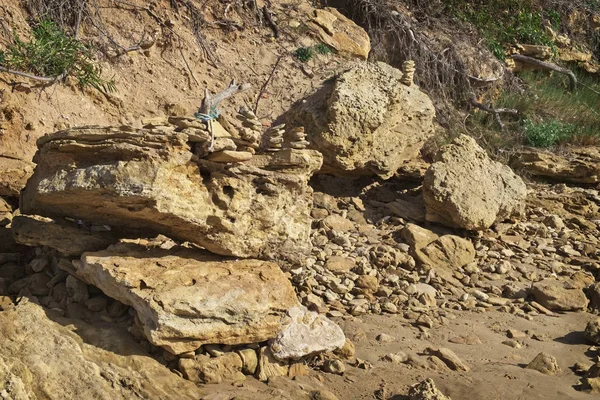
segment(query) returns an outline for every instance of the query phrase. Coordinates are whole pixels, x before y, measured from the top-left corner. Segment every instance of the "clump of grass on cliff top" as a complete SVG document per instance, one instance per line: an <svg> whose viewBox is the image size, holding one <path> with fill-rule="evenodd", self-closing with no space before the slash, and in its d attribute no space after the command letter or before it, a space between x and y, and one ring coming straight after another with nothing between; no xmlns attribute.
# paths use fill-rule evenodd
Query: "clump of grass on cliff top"
<svg viewBox="0 0 600 400"><path fill-rule="evenodd" d="M473 24L478 30L484 39L488 47L497 58L504 60L505 56L504 46L519 43L548 46L555 48L554 42L544 28L545 24L556 29L560 23L560 14L552 9L541 9L531 1L508 0L464 1L453 0L446 3L450 14L466 22Z"/></svg>
<svg viewBox="0 0 600 400"><path fill-rule="evenodd" d="M508 116L503 116L506 127L504 131L500 131L491 117L485 113L478 113L471 128L479 136L490 142L490 146L508 151L516 145L521 144L539 147L548 147L565 144L584 145L600 145L600 91L600 79L580 71L575 71L579 84L574 92L568 92L566 79L563 75L540 72L522 73L521 77L527 89L522 93L504 93L495 105L496 108L509 108L519 110L520 118L511 120Z"/></svg>
<svg viewBox="0 0 600 400"><path fill-rule="evenodd" d="M81 88L92 87L104 92L114 91L114 82L105 80L101 76L102 72L101 68L94 60L91 48L74 38L68 35L57 25L53 21L43 20L33 25L31 41L27 42L16 36L6 50L0 51L0 65L9 69L32 74L37 76L50 78L72 76L77 80Z"/></svg>

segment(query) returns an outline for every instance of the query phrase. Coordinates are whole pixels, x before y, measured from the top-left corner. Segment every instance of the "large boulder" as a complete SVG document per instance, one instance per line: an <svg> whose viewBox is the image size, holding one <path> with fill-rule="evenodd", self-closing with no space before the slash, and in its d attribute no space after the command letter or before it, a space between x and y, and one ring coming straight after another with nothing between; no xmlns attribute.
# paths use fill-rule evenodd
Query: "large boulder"
<svg viewBox="0 0 600 400"><path fill-rule="evenodd" d="M192 242L220 255L302 261L310 251L310 239L312 191L307 183L313 172L320 167L322 159L320 153L310 150L284 150L272 155L257 155L247 162L226 164L199 159L191 153L187 134L166 129L146 129L85 127L58 132L38 140L37 166L23 193L21 213L57 218L68 217L111 227L111 232L145 230L146 235L161 233L173 238Z"/></svg>
<svg viewBox="0 0 600 400"><path fill-rule="evenodd" d="M531 293L537 302L549 309L555 311L581 311L586 309L588 304L588 300L585 294L581 288L574 285L570 282L566 282L550 279L546 279L534 284L531 289Z"/></svg>
<svg viewBox="0 0 600 400"><path fill-rule="evenodd" d="M27 180L32 174L35 166L33 163L13 157L4 155L0 155L0 196L11 196L18 197L21 189L25 186Z"/></svg>
<svg viewBox="0 0 600 400"><path fill-rule="evenodd" d="M325 317L309 311L299 305L293 288L277 264L259 260L242 260L228 259L203 251L176 247L169 250L120 243L104 251L84 254L76 265L76 274L83 280L100 288L105 294L135 308L143 332L150 342L175 354L193 351L205 344L238 344L255 343L273 339L280 359L295 358L337 348L343 346L345 338L340 328Z"/></svg>
<svg viewBox="0 0 600 400"><path fill-rule="evenodd" d="M469 136L461 135L443 148L436 154L435 161L426 173L423 185L423 192L426 209L426 220L441 223L451 227L473 230L487 229L495 223L523 213L527 191L525 182L508 167L490 159L486 152Z"/></svg>
<svg viewBox="0 0 600 400"><path fill-rule="evenodd" d="M16 307L0 312L0 399L130 399L134 398L155 399L199 399L207 392L178 376L147 354L131 335L123 328L111 328L105 324L101 326L86 325L83 321L61 318L58 313L43 308L24 297Z"/></svg>
<svg viewBox="0 0 600 400"><path fill-rule="evenodd" d="M147 249L141 246L123 244L114 246L108 250L83 254L75 274L83 280L100 288L106 295L134 308L144 333L150 342L175 354L193 351L205 344L237 344L261 342L276 337L281 330L287 317L285 312L298 304L294 290L276 263L257 260L224 260L220 257L206 252L188 249L175 250Z"/></svg>
<svg viewBox="0 0 600 400"><path fill-rule="evenodd" d="M402 164L416 157L423 144L434 132L434 124L435 110L430 98L415 85L407 86L401 83L402 72L384 63L360 63L331 81L326 82L319 90L304 101L287 116L291 123L305 126L311 146L321 151L325 157L322 172L348 176L376 174L384 178L390 178Z"/></svg>
<svg viewBox="0 0 600 400"><path fill-rule="evenodd" d="M563 154L556 154L542 150L530 148L524 149L514 154L511 160L511 164L514 168L522 170L528 174L538 177L560 182L592 184L600 182L600 147L574 147L568 148Z"/></svg>

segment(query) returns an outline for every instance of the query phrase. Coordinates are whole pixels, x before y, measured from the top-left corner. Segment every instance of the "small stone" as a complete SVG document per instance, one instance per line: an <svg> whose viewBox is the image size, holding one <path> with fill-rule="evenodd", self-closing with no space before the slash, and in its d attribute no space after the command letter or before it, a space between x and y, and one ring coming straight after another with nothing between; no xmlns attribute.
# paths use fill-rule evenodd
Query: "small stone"
<svg viewBox="0 0 600 400"><path fill-rule="evenodd" d="M597 319L589 321L586 326L584 333L585 338L589 340L591 342L595 344L600 345L600 318L597 318Z"/></svg>
<svg viewBox="0 0 600 400"><path fill-rule="evenodd" d="M547 353L541 352L524 368L535 370L548 375L555 375L561 372L561 370L559 367L555 358Z"/></svg>
<svg viewBox="0 0 600 400"><path fill-rule="evenodd" d="M417 326L423 326L431 329L433 326L433 321L425 314L421 314L417 319L415 322Z"/></svg>
<svg viewBox="0 0 600 400"><path fill-rule="evenodd" d="M506 333L508 338L515 339L524 338L528 337L526 336L528 335L523 332L516 329L508 329Z"/></svg>
<svg viewBox="0 0 600 400"><path fill-rule="evenodd" d="M371 292L376 292L378 288L379 284L378 280L376 276L366 275L360 275L355 282L356 286L370 291Z"/></svg>
<svg viewBox="0 0 600 400"><path fill-rule="evenodd" d="M428 378L423 381L415 385L411 386L408 395L408 400L452 400L446 396L440 391L436 387L433 380L430 378Z"/></svg>
<svg viewBox="0 0 600 400"><path fill-rule="evenodd" d="M356 266L356 261L350 258L345 257L341 256L332 256L327 259L325 265L325 269L337 274L340 274L348 272Z"/></svg>
<svg viewBox="0 0 600 400"><path fill-rule="evenodd" d="M337 359L330 359L325 362L323 366L323 370L326 372L333 373L333 374L342 375L345 371L345 366L343 362L341 360Z"/></svg>
<svg viewBox="0 0 600 400"><path fill-rule="evenodd" d="M518 349L522 347L522 346L518 341L511 339L510 340L506 340L501 343L510 347Z"/></svg>
<svg viewBox="0 0 600 400"><path fill-rule="evenodd" d="M426 349L426 353L432 355L436 356L442 360L450 369L459 371L463 371L468 372L470 369L453 351L447 348L433 348L431 347Z"/></svg>
<svg viewBox="0 0 600 400"><path fill-rule="evenodd" d="M394 337L385 333L381 333L377 335L376 340L382 343L387 343L392 342L396 339Z"/></svg>
<svg viewBox="0 0 600 400"><path fill-rule="evenodd" d="M90 310L96 312L100 312L106 309L108 302L106 297L104 296L99 296L88 299L85 303L86 307Z"/></svg>
<svg viewBox="0 0 600 400"><path fill-rule="evenodd" d="M398 352L394 353L389 353L382 357L382 360L390 362L394 364L400 364L405 362L409 359L408 358L406 354L402 352Z"/></svg>
<svg viewBox="0 0 600 400"><path fill-rule="evenodd" d="M237 353L241 357L243 365L242 372L247 375L253 375L256 371L258 364L258 357L256 351L252 349L247 348L247 349L238 350Z"/></svg>
<svg viewBox="0 0 600 400"><path fill-rule="evenodd" d="M66 280L66 284L67 292L68 296L76 303L80 303L82 304L86 302L89 298L89 294L87 285L73 276L69 275Z"/></svg>
<svg viewBox="0 0 600 400"><path fill-rule="evenodd" d="M45 258L38 258L40 259L35 259L30 262L29 265L34 272L38 273L43 271L49 264L48 260Z"/></svg>

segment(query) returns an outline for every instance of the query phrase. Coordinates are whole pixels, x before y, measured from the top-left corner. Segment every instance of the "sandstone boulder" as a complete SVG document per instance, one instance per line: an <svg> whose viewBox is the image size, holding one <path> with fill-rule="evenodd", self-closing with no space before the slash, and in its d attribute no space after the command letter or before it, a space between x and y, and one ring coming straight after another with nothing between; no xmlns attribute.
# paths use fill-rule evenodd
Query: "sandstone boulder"
<svg viewBox="0 0 600 400"><path fill-rule="evenodd" d="M588 304L588 300L585 294L581 288L572 286L568 283L550 279L547 279L536 283L532 286L531 293L537 302L552 311L576 311L585 310Z"/></svg>
<svg viewBox="0 0 600 400"><path fill-rule="evenodd" d="M433 120L435 113L431 100L415 85L409 87L401 84L402 72L383 63L362 63L341 74L337 79L326 84L289 114L288 119L291 124L304 125L313 148L319 149L325 156L322 172L343 175L379 175L385 178L390 178L403 163L416 157L423 144L434 132Z"/></svg>
<svg viewBox="0 0 600 400"><path fill-rule="evenodd" d="M76 274L83 280L98 287L108 296L131 306L135 309L144 334L150 342L175 354L193 351L205 344L235 344L259 342L274 338L281 332L287 319L286 311L298 305L294 289L276 264L257 260L226 260L206 252L187 249L147 249L141 246L120 244L105 251L84 254Z"/></svg>
<svg viewBox="0 0 600 400"><path fill-rule="evenodd" d="M21 190L25 185L28 179L32 175L35 165L32 163L21 159L0 155L0 196L9 196L18 197Z"/></svg>
<svg viewBox="0 0 600 400"><path fill-rule="evenodd" d="M462 135L438 152L433 163L425 175L423 190L427 220L444 224L451 227L473 230L487 229L495 223L523 213L527 191L524 182L508 167L490 159L485 151L470 137Z"/></svg>
<svg viewBox="0 0 600 400"><path fill-rule="evenodd" d="M562 372L555 358L547 353L541 352L524 368L532 369L547 375L555 375Z"/></svg>
<svg viewBox="0 0 600 400"><path fill-rule="evenodd" d="M93 327L80 321L62 318L23 298L17 306L0 312L0 397L11 399L128 399L136 398L155 399L199 399L206 392L171 372L145 352L126 330L106 327Z"/></svg>
<svg viewBox="0 0 600 400"><path fill-rule="evenodd" d="M524 149L516 153L511 159L511 165L515 168L523 171L531 175L556 181L563 182L581 183L592 184L600 182L600 147L589 146L591 147L572 147L567 149L564 154L557 154L542 150L530 148Z"/></svg>
<svg viewBox="0 0 600 400"><path fill-rule="evenodd" d="M452 284L458 285L458 281L453 276L455 271L468 264L474 261L476 253L473 245L469 240L453 235L444 235L421 249L415 251L416 258L423 267L427 269L433 269L442 278Z"/></svg>
<svg viewBox="0 0 600 400"><path fill-rule="evenodd" d="M317 9L313 11L313 16L308 25L317 35L320 40L334 49L340 54L358 57L366 60L371 49L369 36L365 30L359 26L353 21L340 13L337 9L330 7L326 7L323 9Z"/></svg>
<svg viewBox="0 0 600 400"><path fill-rule="evenodd" d="M321 155L314 151L286 150L274 155L255 156L248 163L230 164L214 163L206 160L192 161L193 156L184 133L151 129L121 131L113 128L85 127L58 132L38 140L37 167L23 194L21 212L57 218L65 216L110 226L113 232L130 229L141 229L198 244L216 254L274 259L282 259L300 262L310 251L310 209L312 202L308 179L321 164Z"/></svg>

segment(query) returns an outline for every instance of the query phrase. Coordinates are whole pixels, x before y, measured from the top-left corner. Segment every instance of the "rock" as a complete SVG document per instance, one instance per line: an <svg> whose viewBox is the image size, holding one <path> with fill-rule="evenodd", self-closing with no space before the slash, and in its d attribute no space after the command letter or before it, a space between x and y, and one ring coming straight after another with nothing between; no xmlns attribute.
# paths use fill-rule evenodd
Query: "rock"
<svg viewBox="0 0 600 400"><path fill-rule="evenodd" d="M346 339L344 334L339 326L324 316L308 310L304 306L291 307L287 312L290 320L280 333L276 337L270 341L270 349L274 357L279 360L296 359L306 356L326 351L333 351L342 348L345 344Z"/></svg>
<svg viewBox="0 0 600 400"><path fill-rule="evenodd" d="M396 215L402 218L407 219L412 221L423 222L425 221L425 209L423 201L421 196L420 196L412 201L408 201L400 198L392 202L386 204L387 208Z"/></svg>
<svg viewBox="0 0 600 400"><path fill-rule="evenodd" d="M105 249L110 245L118 242L119 238L114 235L111 231L93 231L83 226L79 226L75 223L64 220L55 220L48 218L35 215L17 215L13 220L12 225L12 229L16 242L29 246L49 246L68 256L78 256L87 251L96 251Z"/></svg>
<svg viewBox="0 0 600 400"><path fill-rule="evenodd" d="M210 154L207 158L208 160L216 162L229 163L233 163L242 162L250 160L253 156L253 154L249 152L228 150L224 150L220 151L217 151Z"/></svg>
<svg viewBox="0 0 600 400"><path fill-rule="evenodd" d="M66 287L68 296L72 299L73 302L78 303L84 304L89 298L89 293L87 285L83 282L71 275L66 277Z"/></svg>
<svg viewBox="0 0 600 400"><path fill-rule="evenodd" d="M13 214L12 216L13 211L12 206L5 201L1 196L0 199L0 227L5 227L10 224L13 218Z"/></svg>
<svg viewBox="0 0 600 400"><path fill-rule="evenodd" d="M392 342L396 339L392 336L384 333L381 333L376 336L376 340L382 343L387 343Z"/></svg>
<svg viewBox="0 0 600 400"><path fill-rule="evenodd" d="M327 227L337 232L346 232L354 230L354 223L351 221L341 216L336 214L332 214L323 220L323 224Z"/></svg>
<svg viewBox="0 0 600 400"><path fill-rule="evenodd" d="M330 373L341 375L345 372L345 366L343 362L337 359L329 359L324 363L323 368L324 371Z"/></svg>
<svg viewBox="0 0 600 400"><path fill-rule="evenodd" d="M589 321L586 326L584 333L585 338L595 344L600 345L600 318L597 318L597 319Z"/></svg>
<svg viewBox="0 0 600 400"><path fill-rule="evenodd" d="M373 293L377 291L379 286L378 278L376 276L366 275L361 275L356 279L355 283L357 287L367 290Z"/></svg>
<svg viewBox="0 0 600 400"><path fill-rule="evenodd" d="M470 369L453 351L447 348L436 348L428 347L425 352L430 355L434 355L440 359L451 369L457 371L461 371L468 372Z"/></svg>
<svg viewBox="0 0 600 400"><path fill-rule="evenodd" d="M326 8L314 10L314 16L307 25L315 32L321 41L334 49L339 53L356 57L366 60L371 49L369 36L364 29L359 26L353 21L340 13L337 9L330 7L324 7Z"/></svg>
<svg viewBox="0 0 600 400"><path fill-rule="evenodd" d="M261 347L259 353L258 362L258 366L256 374L257 379L261 381L266 381L271 378L281 376L287 376L289 370L289 366L288 362L278 361L273 355L268 347Z"/></svg>
<svg viewBox="0 0 600 400"><path fill-rule="evenodd" d="M24 297L17 306L0 312L0 326L2 330L0 337L0 398L9 390L7 399L40 399L45 398L68 399L130 399L134 398L157 399L199 399L203 392L192 383L172 373L143 350L127 331L105 325L91 326L82 321L75 321L60 317L55 313L29 301Z"/></svg>
<svg viewBox="0 0 600 400"><path fill-rule="evenodd" d="M335 354L341 358L347 360L353 361L355 358L355 346L350 339L346 338L344 345L339 349L334 351Z"/></svg>
<svg viewBox="0 0 600 400"><path fill-rule="evenodd" d="M389 353L382 357L383 360L386 361L390 362L394 364L400 364L405 362L408 360L408 356L403 352L399 352L395 353Z"/></svg>
<svg viewBox="0 0 600 400"><path fill-rule="evenodd" d="M439 236L433 232L427 229L421 227L417 225L409 223L399 232L403 240L410 246L412 250L420 250L425 247L439 238Z"/></svg>
<svg viewBox="0 0 600 400"><path fill-rule="evenodd" d="M81 279L100 288L106 295L134 308L142 325L144 334L152 344L163 347L171 353L178 354L195 350L204 344L235 344L261 342L275 337L282 331L286 310L297 305L296 296L289 282L276 264L257 260L224 260L206 252L188 249L147 249L141 246L123 244L114 246L110 250L84 254L81 259L81 265L76 272Z"/></svg>
<svg viewBox="0 0 600 400"><path fill-rule="evenodd" d="M442 148L435 157L435 161L425 174L423 185L423 193L426 209L426 220L441 223L451 227L473 230L487 229L495 223L518 215L523 214L527 192L525 184L509 167L491 160L483 149L470 137L461 135L450 144Z"/></svg>
<svg viewBox="0 0 600 400"><path fill-rule="evenodd" d="M408 400L452 400L446 396L435 386L434 381L430 378L428 378L423 381L410 387L408 395Z"/></svg>
<svg viewBox="0 0 600 400"><path fill-rule="evenodd" d="M548 151L530 148L526 148L519 151L514 154L510 162L513 168L521 170L531 175L551 179L555 181L562 182L582 183L589 184L600 183L600 148L594 146L576 147L572 146L567 148L559 154L552 153Z"/></svg>
<svg viewBox="0 0 600 400"><path fill-rule="evenodd" d="M541 352L524 368L535 370L547 375L555 375L562 372L555 358L547 353Z"/></svg>
<svg viewBox="0 0 600 400"><path fill-rule="evenodd" d="M35 166L33 163L23 160L3 155L0 155L0 196L8 196L19 197L21 189L25 187L27 181L32 174Z"/></svg>
<svg viewBox="0 0 600 400"><path fill-rule="evenodd" d="M515 339L520 339L525 338L528 336L525 333L516 329L508 329L506 333L508 338Z"/></svg>
<svg viewBox="0 0 600 400"><path fill-rule="evenodd" d="M242 368L242 372L247 375L254 375L256 371L258 364L258 356L255 350L250 348L239 350L237 352L240 357L241 357L243 365Z"/></svg>
<svg viewBox="0 0 600 400"><path fill-rule="evenodd" d="M325 269L337 274L342 274L348 272L355 267L356 263L353 259L341 256L332 256L327 259L325 265Z"/></svg>
<svg viewBox="0 0 600 400"><path fill-rule="evenodd" d="M217 384L226 381L241 381L246 379L242 371L243 364L240 355L234 352L230 352L215 358L203 355L197 355L194 359L182 358L179 361L179 370L185 378L193 382L203 384Z"/></svg>
<svg viewBox="0 0 600 400"><path fill-rule="evenodd" d="M583 291L579 288L571 288L568 283L551 279L547 279L536 283L532 285L531 293L537 302L552 311L574 311L585 310L588 304L588 300Z"/></svg>
<svg viewBox="0 0 600 400"><path fill-rule="evenodd" d="M434 269L438 275L447 281L457 286L456 280L453 276L454 272L475 260L475 250L472 243L468 240L454 235L445 235L425 247L418 252L416 257L420 264L428 269Z"/></svg>
<svg viewBox="0 0 600 400"><path fill-rule="evenodd" d="M253 257L303 262L311 250L309 237L312 219L310 215L312 200L308 179L321 163L321 155L316 151L287 149L274 155L254 156L249 162L234 164L221 164L203 160L192 162L193 155L187 143L185 134L176 132L158 133L146 129L124 132L109 128L77 128L48 135L38 139L37 168L23 194L21 212L57 218L65 216L110 226L114 232L141 230L164 234L169 237L198 244L214 253L242 257Z"/></svg>
<svg viewBox="0 0 600 400"><path fill-rule="evenodd" d="M434 107L428 96L415 86L408 87L401 84L402 72L383 63L362 63L343 73L336 79L327 83L297 107L289 112L287 118L290 125L304 125L313 148L320 150L325 156L322 172L348 176L376 174L384 178L390 178L403 163L416 157L423 144L434 132L433 120L435 115Z"/></svg>

